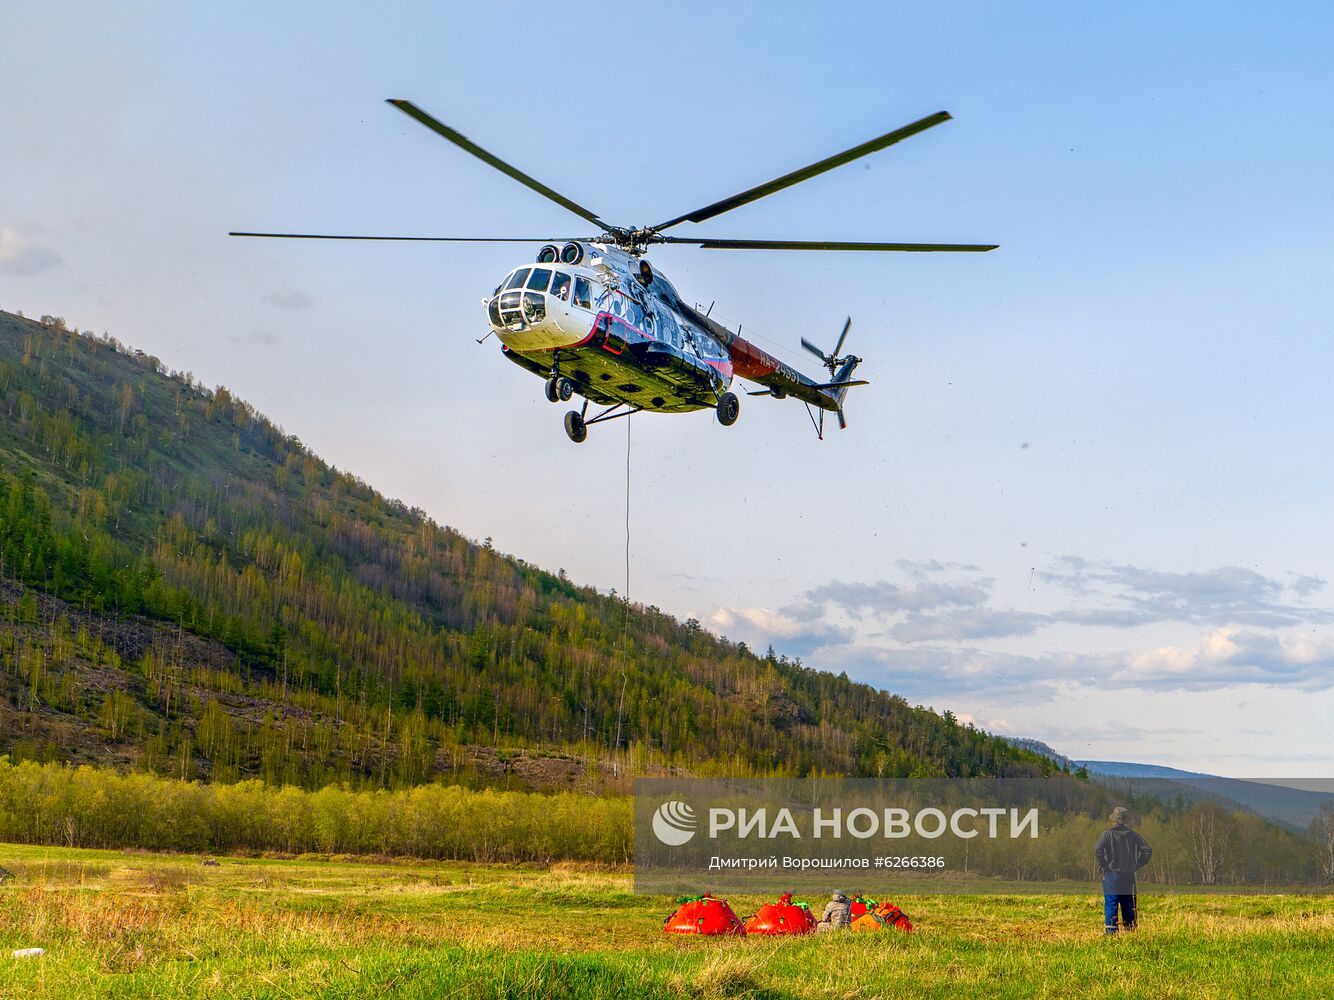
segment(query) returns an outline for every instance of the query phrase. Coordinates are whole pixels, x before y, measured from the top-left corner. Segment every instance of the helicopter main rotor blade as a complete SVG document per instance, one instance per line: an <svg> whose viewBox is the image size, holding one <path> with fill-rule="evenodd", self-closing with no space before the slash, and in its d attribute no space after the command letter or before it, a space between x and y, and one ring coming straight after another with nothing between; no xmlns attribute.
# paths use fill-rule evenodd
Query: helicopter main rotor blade
<svg viewBox="0 0 1334 1000"><path fill-rule="evenodd" d="M823 351L804 337L800 341L802 347L820 359L822 363L827 363L831 360Z"/></svg>
<svg viewBox="0 0 1334 1000"><path fill-rule="evenodd" d="M842 330L835 347L832 352L832 356L836 358L838 357L851 326L851 318L848 317Z"/></svg>
<svg viewBox="0 0 1334 1000"><path fill-rule="evenodd" d="M515 243L550 242L548 237L521 238L409 236L356 235L292 233L253 232L233 231L226 235L239 237L328 240L453 242L472 243Z"/></svg>
<svg viewBox="0 0 1334 1000"><path fill-rule="evenodd" d="M984 252L996 249L998 245L901 243L829 241L763 240L659 237L652 242L696 245L704 249L816 250L829 251L886 251L909 252Z"/></svg>
<svg viewBox="0 0 1334 1000"><path fill-rule="evenodd" d="M941 111L852 148L713 204L667 221L651 228L655 232L667 229L685 221L701 222L811 178L896 143L950 119L949 112Z"/></svg>
<svg viewBox="0 0 1334 1000"><path fill-rule="evenodd" d="M574 202L485 150L458 132L433 117L408 101L399 99L387 99L388 103L446 139L527 187L604 230L613 228L587 209Z"/></svg>

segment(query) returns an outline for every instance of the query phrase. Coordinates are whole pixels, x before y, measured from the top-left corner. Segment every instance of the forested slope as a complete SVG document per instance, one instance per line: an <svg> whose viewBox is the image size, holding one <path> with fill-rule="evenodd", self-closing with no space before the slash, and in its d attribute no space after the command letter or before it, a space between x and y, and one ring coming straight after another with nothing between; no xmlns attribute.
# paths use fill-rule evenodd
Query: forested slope
<svg viewBox="0 0 1334 1000"><path fill-rule="evenodd" d="M88 760L215 780L251 776L314 787L335 781L398 787L441 778L479 783L616 784L632 774L674 768L714 774L981 774L1037 770L1036 757L870 687L774 657L762 658L649 607L632 606L477 544L328 465L224 388L210 390L113 340L72 332L57 318L35 322L0 312L0 752L19 758Z"/></svg>

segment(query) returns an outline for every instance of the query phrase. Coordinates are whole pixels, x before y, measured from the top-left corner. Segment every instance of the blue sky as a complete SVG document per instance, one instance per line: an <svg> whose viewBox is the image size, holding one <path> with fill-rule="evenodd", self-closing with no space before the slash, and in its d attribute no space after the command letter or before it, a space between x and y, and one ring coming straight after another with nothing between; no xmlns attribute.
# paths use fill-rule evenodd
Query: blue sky
<svg viewBox="0 0 1334 1000"><path fill-rule="evenodd" d="M1334 708L1334 536L1331 532L1330 269L1334 13L1324 5L1122 5L1092 12L1063 5L623 5L597 10L558 5L210 5L46 3L1 12L0 305L106 332L243 395L330 460L477 538L604 588L622 587L625 426L599 427L583 447L569 445L539 383L473 340L485 331L479 300L530 248L288 244L227 240L227 229L572 236L588 228L382 104L404 96L602 216L632 225L666 219L943 108L956 119L891 149L680 234L1001 243L991 255L796 255L662 249L651 257L681 290L800 364L799 337L831 344L846 314L870 385L849 402L850 429L817 443L796 403L747 398L739 424L723 430L706 415L633 419L633 597L1013 733L1046 739L1071 756L1135 759L1256 776L1327 774L1334 761L1327 730Z"/></svg>

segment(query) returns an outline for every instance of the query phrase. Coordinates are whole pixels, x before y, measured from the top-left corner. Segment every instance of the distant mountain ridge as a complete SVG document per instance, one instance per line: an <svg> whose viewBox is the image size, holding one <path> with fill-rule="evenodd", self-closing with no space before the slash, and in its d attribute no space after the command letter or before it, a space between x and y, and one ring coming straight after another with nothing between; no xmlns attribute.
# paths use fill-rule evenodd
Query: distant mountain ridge
<svg viewBox="0 0 1334 1000"><path fill-rule="evenodd" d="M399 787L433 780L623 790L632 775L678 771L715 775L973 775L1036 772L1036 756L874 688L779 657L762 657L649 606L632 606L472 541L330 465L224 388L209 389L112 339L82 335L51 316L38 323L0 311L0 579L0 752L19 758L88 761L221 781L249 777L313 787L332 782Z"/></svg>
<svg viewBox="0 0 1334 1000"><path fill-rule="evenodd" d="M1074 771L1078 766L1067 757L1063 755L1044 742L1029 738L1004 736L1002 738L1012 745L1046 759L1067 770Z"/></svg>
<svg viewBox="0 0 1334 1000"><path fill-rule="evenodd" d="M1334 806L1334 793L1294 788L1270 783L1231 778L1159 765L1130 762L1071 759L1042 741L1030 738L1002 737L1017 747L1042 757L1073 773L1084 771L1095 781L1114 790L1168 800L1213 801L1234 809L1251 812L1296 830L1305 830L1317 813L1327 804Z"/></svg>
<svg viewBox="0 0 1334 1000"><path fill-rule="evenodd" d="M1221 776L1198 772L1188 771L1166 766L1131 762L1087 760L1073 761L1076 766L1084 766L1092 773L1114 777L1184 779L1217 779Z"/></svg>

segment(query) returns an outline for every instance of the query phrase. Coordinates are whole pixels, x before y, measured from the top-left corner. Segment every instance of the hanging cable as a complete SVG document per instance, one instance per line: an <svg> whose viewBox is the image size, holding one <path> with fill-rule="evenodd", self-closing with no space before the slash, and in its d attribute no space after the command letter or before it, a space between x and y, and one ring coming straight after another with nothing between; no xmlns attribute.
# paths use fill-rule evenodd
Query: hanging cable
<svg viewBox="0 0 1334 1000"><path fill-rule="evenodd" d="M623 629L623 636L628 623L630 600L631 573L631 422L628 418L625 422L626 428L626 491L625 514L625 593L626 611Z"/></svg>
<svg viewBox="0 0 1334 1000"><path fill-rule="evenodd" d="M631 500L631 421L626 418L626 491L625 514L625 583L621 645L621 689L617 707L616 730L613 752L620 751L624 699L628 678L628 629L630 613L630 587L631 581L630 568L631 534L630 508Z"/></svg>

